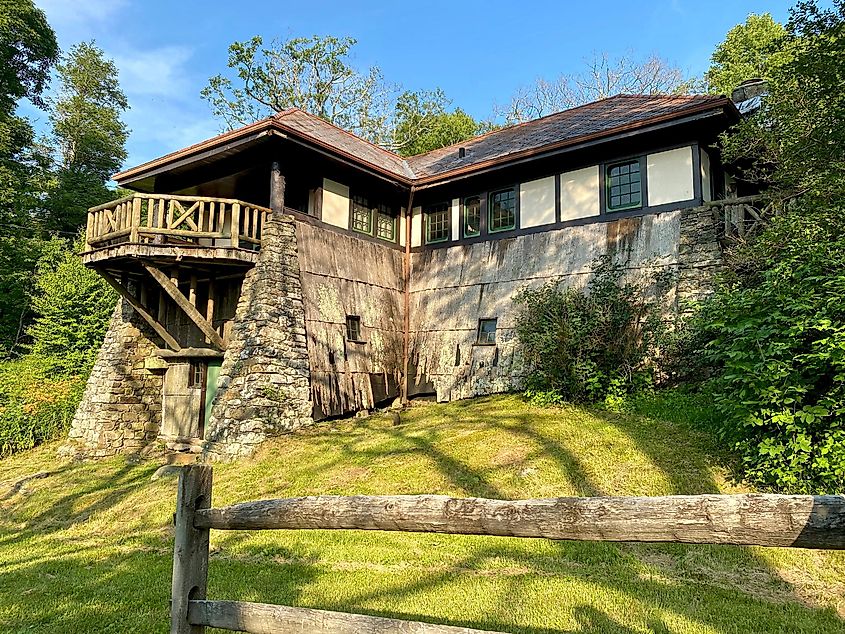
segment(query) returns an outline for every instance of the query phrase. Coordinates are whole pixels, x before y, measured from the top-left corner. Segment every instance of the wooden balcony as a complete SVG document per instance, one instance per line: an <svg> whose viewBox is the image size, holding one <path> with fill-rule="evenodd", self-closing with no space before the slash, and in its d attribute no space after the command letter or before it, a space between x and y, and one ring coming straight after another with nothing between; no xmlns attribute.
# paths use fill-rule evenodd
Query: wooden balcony
<svg viewBox="0 0 845 634"><path fill-rule="evenodd" d="M84 262L90 265L127 257L220 259L236 262L254 263L261 244L262 228L271 213L270 209L238 200L206 197L135 193L136 194L91 208L88 213L86 239L88 249L83 255Z"/></svg>

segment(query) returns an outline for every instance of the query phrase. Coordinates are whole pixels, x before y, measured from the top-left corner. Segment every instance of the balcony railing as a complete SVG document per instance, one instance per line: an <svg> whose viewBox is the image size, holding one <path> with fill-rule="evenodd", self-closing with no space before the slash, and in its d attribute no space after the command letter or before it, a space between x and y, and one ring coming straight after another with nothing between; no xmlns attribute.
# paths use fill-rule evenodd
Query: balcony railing
<svg viewBox="0 0 845 634"><path fill-rule="evenodd" d="M90 249L126 244L189 245L257 250L260 246L263 226L271 213L270 209L232 199L138 193L89 209L87 224L87 242Z"/></svg>

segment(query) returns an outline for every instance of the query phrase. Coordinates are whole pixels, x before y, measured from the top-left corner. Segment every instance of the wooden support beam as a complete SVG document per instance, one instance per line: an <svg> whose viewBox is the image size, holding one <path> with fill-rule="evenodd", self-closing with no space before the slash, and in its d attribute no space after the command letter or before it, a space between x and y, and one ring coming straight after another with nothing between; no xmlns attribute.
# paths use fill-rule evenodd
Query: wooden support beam
<svg viewBox="0 0 845 634"><path fill-rule="evenodd" d="M834 549L845 549L845 495L813 496L805 495L742 494L738 495L697 495L646 497L559 498L510 501L475 498L459 499L435 495L401 496L323 496L257 501L197 512L196 526L217 529L354 529L532 537L565 540L698 543Z"/></svg>
<svg viewBox="0 0 845 634"><path fill-rule="evenodd" d="M205 335L213 345L221 350L225 347L223 340L213 327L180 291L177 285L172 282L162 271L151 265L143 262L143 267L158 283L161 287L174 301L177 305Z"/></svg>
<svg viewBox="0 0 845 634"><path fill-rule="evenodd" d="M181 347L178 342L167 330L164 325L151 314L144 305L129 292L127 288L120 284L112 275L102 268L97 268L98 273L125 299L127 300L134 309L150 326L169 347L175 351L179 351ZM161 307L159 311L161 314Z"/></svg>
<svg viewBox="0 0 845 634"><path fill-rule="evenodd" d="M214 274L213 273L209 275L206 309L206 319L214 328L214 319L215 297L216 287ZM210 340L206 336L206 342L210 344Z"/></svg>
<svg viewBox="0 0 845 634"><path fill-rule="evenodd" d="M192 623L189 619L189 606L191 601L205 599L207 591L208 561L209 553L209 530L195 527L194 522L196 511L210 507L212 488L212 468L207 465L193 465L182 468L178 483L176 511L171 603L171 634L202 634L206 629L201 625Z"/></svg>
<svg viewBox="0 0 845 634"><path fill-rule="evenodd" d="M188 617L191 623L233 631L238 631L256 634L426 634L485 634L484 631L460 627L425 623L313 609L245 602L196 600L189 603Z"/></svg>
<svg viewBox="0 0 845 634"><path fill-rule="evenodd" d="M279 161L273 161L271 165L270 192L270 207L273 213L281 214L284 210L285 187L286 185L285 177L282 173Z"/></svg>

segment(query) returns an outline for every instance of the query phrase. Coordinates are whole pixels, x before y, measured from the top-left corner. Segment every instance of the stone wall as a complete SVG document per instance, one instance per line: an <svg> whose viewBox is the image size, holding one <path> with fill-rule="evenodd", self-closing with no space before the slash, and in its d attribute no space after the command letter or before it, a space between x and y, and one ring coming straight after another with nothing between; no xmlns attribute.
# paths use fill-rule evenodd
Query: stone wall
<svg viewBox="0 0 845 634"><path fill-rule="evenodd" d="M122 453L138 453L154 444L158 436L161 422L161 391L163 375L160 370L145 369L145 359L151 357L157 345L151 341L156 337L128 303L121 299L112 317L109 328L87 383L83 397L72 422L67 442L60 449L60 455L84 458L100 458Z"/></svg>
<svg viewBox="0 0 845 634"><path fill-rule="evenodd" d="M717 275L722 269L722 251L717 234L716 213L711 206L688 208L681 212L678 263L678 282L677 286L678 310L683 313L688 311L693 303L705 298L713 293Z"/></svg>
<svg viewBox="0 0 845 634"><path fill-rule="evenodd" d="M259 444L269 437L311 422L310 377L295 222L290 215L275 216L264 225L262 247L257 264L245 277L228 346L223 361L218 381L218 389L206 427L204 453L209 460L230 459L251 454Z"/></svg>

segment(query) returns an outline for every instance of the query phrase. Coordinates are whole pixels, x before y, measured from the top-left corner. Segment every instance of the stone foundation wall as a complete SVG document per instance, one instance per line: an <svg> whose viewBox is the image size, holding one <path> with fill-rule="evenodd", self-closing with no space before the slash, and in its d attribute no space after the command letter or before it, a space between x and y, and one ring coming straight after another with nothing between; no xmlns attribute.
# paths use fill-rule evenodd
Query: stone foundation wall
<svg viewBox="0 0 845 634"><path fill-rule="evenodd" d="M313 422L310 392L310 376L295 223L292 216L275 216L264 227L261 252L256 266L247 273L238 304L230 338L219 376L218 387L210 419L206 426L205 455L210 460L231 459L252 454L260 443L269 437Z"/></svg>
<svg viewBox="0 0 845 634"><path fill-rule="evenodd" d="M689 310L694 302L702 300L713 293L717 275L722 269L723 262L722 251L717 234L716 218L712 207L706 206L681 210L678 256L678 279L677 288L678 310L683 313Z"/></svg>
<svg viewBox="0 0 845 634"><path fill-rule="evenodd" d="M83 397L72 422L67 442L60 449L60 455L82 458L100 458L122 453L139 453L154 444L158 436L161 423L161 389L164 375L159 371L145 369L145 359L151 356L157 346L152 340L155 336L127 302L120 300L111 319L110 326L89 377Z"/></svg>

